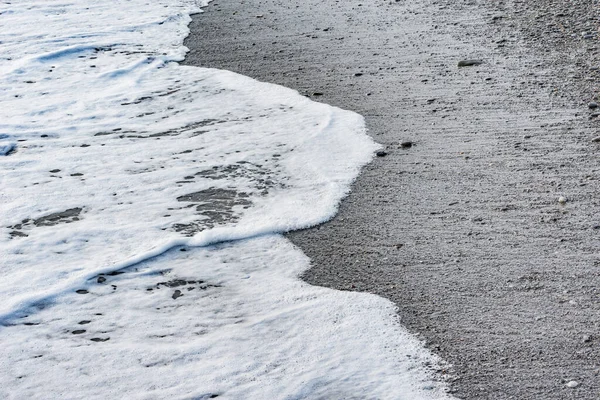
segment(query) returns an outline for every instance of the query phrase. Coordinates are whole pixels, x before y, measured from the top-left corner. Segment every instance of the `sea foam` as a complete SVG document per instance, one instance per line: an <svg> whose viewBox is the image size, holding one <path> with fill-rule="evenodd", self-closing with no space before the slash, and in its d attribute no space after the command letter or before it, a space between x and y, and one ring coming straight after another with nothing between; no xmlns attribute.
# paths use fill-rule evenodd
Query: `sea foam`
<svg viewBox="0 0 600 400"><path fill-rule="evenodd" d="M399 325L393 304L376 296L310 287L296 277L308 267L308 259L281 236L281 232L312 226L332 217L355 177L377 147L365 133L364 121L359 115L308 100L296 92L225 71L179 65L187 50L182 45L191 15L203 4L188 0L94 2L88 1L25 0L0 6L2 18L0 73L0 137L2 141L0 223L0 339L3 349L0 370L0 397L73 398L117 396L131 398L362 398L445 398L442 384L434 384L423 365L437 360Z"/></svg>

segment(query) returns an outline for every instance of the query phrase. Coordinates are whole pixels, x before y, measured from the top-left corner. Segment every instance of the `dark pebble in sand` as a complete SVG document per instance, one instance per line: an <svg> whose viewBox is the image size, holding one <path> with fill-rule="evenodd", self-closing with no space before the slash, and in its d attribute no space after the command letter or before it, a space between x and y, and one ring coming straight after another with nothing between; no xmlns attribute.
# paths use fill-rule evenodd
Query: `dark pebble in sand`
<svg viewBox="0 0 600 400"><path fill-rule="evenodd" d="M314 91L313 96L321 96L324 94L320 92L315 92Z"/></svg>
<svg viewBox="0 0 600 400"><path fill-rule="evenodd" d="M77 290L76 293L79 294L86 294L90 293L88 291L84 289L79 289L81 290Z"/></svg>
<svg viewBox="0 0 600 400"><path fill-rule="evenodd" d="M88 320L83 320L78 323L78 324L83 325L88 324L92 321Z"/></svg>
<svg viewBox="0 0 600 400"><path fill-rule="evenodd" d="M386 151L380 150L376 152L377 157L384 157L389 154Z"/></svg>
<svg viewBox="0 0 600 400"><path fill-rule="evenodd" d="M100 275L97 279L97 283L104 283L106 280L106 278L101 276Z"/></svg>
<svg viewBox="0 0 600 400"><path fill-rule="evenodd" d="M184 295L182 294L181 290L177 290L173 293L172 297L174 300Z"/></svg>
<svg viewBox="0 0 600 400"><path fill-rule="evenodd" d="M82 334L86 332L86 330L76 330L72 331L72 334L79 335L77 334Z"/></svg>
<svg viewBox="0 0 600 400"><path fill-rule="evenodd" d="M96 342L105 342L109 340L111 338L92 338L89 340Z"/></svg>
<svg viewBox="0 0 600 400"><path fill-rule="evenodd" d="M61 171L60 169L54 169L49 171L51 173L57 173Z"/></svg>
<svg viewBox="0 0 600 400"><path fill-rule="evenodd" d="M588 105L588 106L590 109L594 109L598 108L598 103L594 102L590 102Z"/></svg>
<svg viewBox="0 0 600 400"><path fill-rule="evenodd" d="M483 64L483 61L479 60L462 60L458 62L458 67L477 66Z"/></svg>
<svg viewBox="0 0 600 400"><path fill-rule="evenodd" d="M413 146L413 142L407 141L406 142L402 142L401 145L402 148L411 148Z"/></svg>

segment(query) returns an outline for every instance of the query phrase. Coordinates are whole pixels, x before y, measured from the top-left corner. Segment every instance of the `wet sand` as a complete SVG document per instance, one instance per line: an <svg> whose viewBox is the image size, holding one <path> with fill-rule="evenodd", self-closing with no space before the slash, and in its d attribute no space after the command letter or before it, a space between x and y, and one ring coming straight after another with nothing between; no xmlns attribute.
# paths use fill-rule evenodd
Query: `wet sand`
<svg viewBox="0 0 600 400"><path fill-rule="evenodd" d="M231 70L267 82L294 88L311 98L362 114L374 139L383 145L385 152L364 169L334 220L313 229L287 234L312 260L312 267L303 277L307 282L343 290L369 291L396 302L403 324L454 367L438 372L449 381L453 394L464 399L596 399L600 390L600 300L600 259L598 253L600 241L598 144L591 141L599 134L594 110L587 107L597 92L597 10L580 0L567 5L551 0L533 2L421 1L346 1L216 0L192 22L187 64ZM482 60L480 65L458 67L460 60Z"/></svg>

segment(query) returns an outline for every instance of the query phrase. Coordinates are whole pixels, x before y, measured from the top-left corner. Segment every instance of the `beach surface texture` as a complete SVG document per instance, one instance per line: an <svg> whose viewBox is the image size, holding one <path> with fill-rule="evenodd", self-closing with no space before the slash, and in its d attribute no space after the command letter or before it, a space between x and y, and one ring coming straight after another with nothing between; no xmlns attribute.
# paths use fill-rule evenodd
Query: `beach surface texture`
<svg viewBox="0 0 600 400"><path fill-rule="evenodd" d="M216 0L191 25L186 64L226 69L295 89L314 100L363 114L369 134L383 146L376 159L364 169L334 219L319 227L286 235L311 259L311 269L302 276L309 283L342 290L376 293L397 304L402 324L425 341L428 348L452 365L449 380L452 393L464 399L597 399L600 392L600 315L599 286L600 207L598 150L599 14L598 1L534 0L530 1L401 0L347 1Z"/></svg>

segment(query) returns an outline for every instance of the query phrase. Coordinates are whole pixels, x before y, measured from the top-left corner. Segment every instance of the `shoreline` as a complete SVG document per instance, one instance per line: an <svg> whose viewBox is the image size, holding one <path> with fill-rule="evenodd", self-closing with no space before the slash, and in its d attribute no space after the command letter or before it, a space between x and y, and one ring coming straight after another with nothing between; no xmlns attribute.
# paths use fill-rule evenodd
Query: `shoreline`
<svg viewBox="0 0 600 400"><path fill-rule="evenodd" d="M386 156L377 158L363 170L334 220L318 227L286 235L312 259L312 267L303 277L308 283L344 290L368 291L396 302L403 325L427 342L427 347L455 366L450 377L452 392L460 398L593 399L600 386L596 379L598 352L594 345L600 307L595 303L597 234L595 226L595 147L589 143L595 132L585 113L586 79L574 83L555 78L571 68L565 52L575 52L572 42L541 42L542 48L532 45L542 28L529 21L549 0L517 12L514 6L492 9L447 1L368 4L352 1L330 7L315 1L282 4L269 0L248 0L242 6L216 0L193 20L186 45L191 50L183 64L224 69L298 90L315 100L363 114L372 137L385 146ZM457 68L462 59L482 59L483 65ZM405 140L415 143L410 149L400 146ZM560 195L568 199L566 206L558 203ZM576 388L565 385L576 380Z"/></svg>

